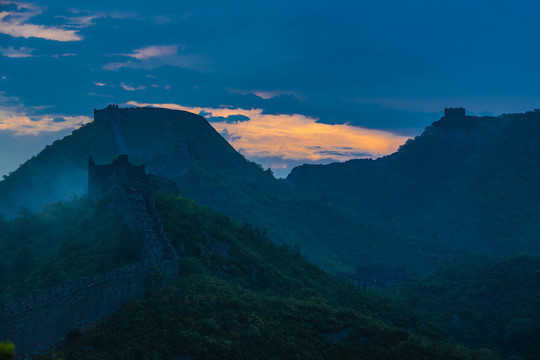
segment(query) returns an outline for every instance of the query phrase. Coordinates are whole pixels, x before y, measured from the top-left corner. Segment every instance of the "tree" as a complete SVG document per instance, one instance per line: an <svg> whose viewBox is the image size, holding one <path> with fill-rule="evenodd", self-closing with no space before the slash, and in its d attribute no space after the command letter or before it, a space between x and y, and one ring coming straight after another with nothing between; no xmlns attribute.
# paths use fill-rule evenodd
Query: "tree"
<svg viewBox="0 0 540 360"><path fill-rule="evenodd" d="M8 342L0 342L0 360L14 360L15 358L15 347L12 343Z"/></svg>

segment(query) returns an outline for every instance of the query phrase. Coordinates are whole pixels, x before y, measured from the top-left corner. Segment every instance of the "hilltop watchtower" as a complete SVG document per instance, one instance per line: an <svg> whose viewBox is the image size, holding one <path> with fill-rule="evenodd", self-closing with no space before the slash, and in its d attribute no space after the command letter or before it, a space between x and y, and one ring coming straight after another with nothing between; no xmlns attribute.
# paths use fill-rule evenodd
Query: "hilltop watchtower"
<svg viewBox="0 0 540 360"><path fill-rule="evenodd" d="M457 120L465 118L466 114L466 112L465 108L445 108L444 113L444 118L452 120Z"/></svg>
<svg viewBox="0 0 540 360"><path fill-rule="evenodd" d="M119 106L114 104L109 104L106 108L98 110L99 109L94 109L94 121L110 120L119 116L121 110Z"/></svg>

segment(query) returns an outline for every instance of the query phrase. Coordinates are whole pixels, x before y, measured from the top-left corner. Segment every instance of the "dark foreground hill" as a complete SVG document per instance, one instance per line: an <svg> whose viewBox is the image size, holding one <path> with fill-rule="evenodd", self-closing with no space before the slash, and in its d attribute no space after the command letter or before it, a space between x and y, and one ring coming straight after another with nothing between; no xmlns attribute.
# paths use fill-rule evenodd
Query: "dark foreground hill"
<svg viewBox="0 0 540 360"><path fill-rule="evenodd" d="M156 197L157 208L161 215L169 238L182 258L180 277L175 283L163 289L151 291L144 297L131 302L109 320L84 333L74 332L68 335L63 346L45 358L84 359L346 359L488 359L493 358L488 350L473 352L445 341L434 329L425 325L418 316L401 306L333 279L286 247L279 247L267 241L262 232L248 226L242 226L228 218L196 204L184 198L161 194Z"/></svg>
<svg viewBox="0 0 540 360"><path fill-rule="evenodd" d="M321 200L319 194L312 196L303 195L236 152L202 117L188 112L151 108L120 108L112 106L96 111L94 121L74 131L73 134L55 142L23 165L0 183L0 212L9 217L16 215L22 205L35 210L46 203L86 194L88 156L92 157L97 164L109 163L120 154L127 154L134 164L145 164L148 172L174 180L184 196L195 199L198 203L209 206L240 221L250 223L268 229L268 237L275 242L300 247L305 255L326 270L333 272L352 271L358 263L371 264L381 263L404 265L413 270L423 271L433 268L444 259L463 258L464 252L429 237L406 236L354 217L350 211Z"/></svg>
<svg viewBox="0 0 540 360"><path fill-rule="evenodd" d="M524 252L540 254L540 186L540 148L538 140L540 136L540 110L523 114L513 114L494 117L447 116L427 127L424 133L404 145L394 154L375 160L354 160L344 163L319 166L307 165L294 169L286 181L309 196L317 196L326 200L329 204L354 212L358 218L383 224L396 231L423 236L435 237L444 242L465 247L477 252L500 255Z"/></svg>

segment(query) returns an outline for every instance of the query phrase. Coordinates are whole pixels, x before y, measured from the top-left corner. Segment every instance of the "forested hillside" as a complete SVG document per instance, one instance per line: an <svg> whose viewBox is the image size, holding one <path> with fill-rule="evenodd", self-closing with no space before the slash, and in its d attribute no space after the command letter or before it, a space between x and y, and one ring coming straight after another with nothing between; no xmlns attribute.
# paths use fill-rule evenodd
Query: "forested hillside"
<svg viewBox="0 0 540 360"><path fill-rule="evenodd" d="M169 178L175 182L183 195L234 218L268 230L268 237L275 243L301 247L304 255L330 273L352 271L359 264L387 263L406 266L412 271L427 272L443 260L462 259L468 255L463 250L439 241L432 236L405 235L356 216L349 209L326 202L321 194L307 195L274 178L271 173L248 161L231 147L203 117L188 112L149 108L132 108L120 109L113 106L96 112L96 120L76 130L70 135L46 148L0 183L0 211L7 217L15 216L22 205L37 210L44 203L70 198L74 194L84 195L87 190L87 167L89 155L99 164L106 164L124 152L133 164L146 164L147 172Z"/></svg>
<svg viewBox="0 0 540 360"><path fill-rule="evenodd" d="M133 301L108 321L84 333L75 332L68 335L65 345L46 358L61 357L65 359L168 359L176 357L199 359L263 359L284 358L394 359L399 354L400 359L489 359L495 357L488 351L472 352L449 342L433 328L425 325L420 317L402 306L333 279L306 260L293 249L274 245L266 239L263 232L246 225L242 226L229 218L197 205L192 201L181 197L161 194L156 197L157 207L163 219L169 238L182 258L181 277L171 286L148 293L146 297Z"/></svg>
<svg viewBox="0 0 540 360"><path fill-rule="evenodd" d="M412 279L407 285L392 291L395 300L409 305L454 339L472 348L484 347L496 350L505 355L520 356L526 359L537 359L540 349L537 339L540 335L540 258L522 255L516 257L497 259L485 259L475 262L443 266L431 275Z"/></svg>
<svg viewBox="0 0 540 360"><path fill-rule="evenodd" d="M101 274L134 262L138 260L138 241L119 215L108 208L106 202L96 205L82 198L66 202L50 203L37 213L22 209L20 217L13 220L0 219L0 247L5 250L4 255L0 260L0 304L5 304L53 287L69 280L73 280L80 277Z"/></svg>
<svg viewBox="0 0 540 360"><path fill-rule="evenodd" d="M540 235L540 191L537 185L540 180L540 147L537 142L540 135L540 110L523 114L513 114L496 117L483 117L443 118L427 128L423 134L409 141L394 154L375 160L355 160L323 166L305 165L294 170L286 181L299 191L311 196L318 196L332 205L354 212L357 218L383 224L393 230L421 236L435 237L442 241L467 248L477 252L501 255L525 252L540 254L540 244L537 240Z"/></svg>

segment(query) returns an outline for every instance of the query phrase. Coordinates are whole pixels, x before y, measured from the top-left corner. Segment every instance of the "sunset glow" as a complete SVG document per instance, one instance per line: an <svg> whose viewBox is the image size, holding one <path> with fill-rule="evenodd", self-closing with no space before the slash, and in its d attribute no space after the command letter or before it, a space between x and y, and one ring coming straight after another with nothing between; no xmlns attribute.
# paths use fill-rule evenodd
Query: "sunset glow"
<svg viewBox="0 0 540 360"><path fill-rule="evenodd" d="M6 118L0 120L0 130L7 130L12 131L17 135L37 135L44 132L55 132L72 128L76 128L92 120L85 116L66 116L60 117L44 116L37 119L24 115L11 115L2 114L7 116Z"/></svg>
<svg viewBox="0 0 540 360"><path fill-rule="evenodd" d="M202 115L208 118L212 126L229 141L234 148L248 157L264 158L275 157L287 160L297 160L302 159L314 161L325 159L332 159L338 161L344 161L356 158L364 158L379 157L396 151L408 138L385 131L366 129L346 124L340 125L332 125L317 123L317 119L297 114L289 114L285 115L263 114L263 109L217 108L189 107L176 104L149 104L132 101L128 105L141 106L149 106L188 111ZM249 121L235 121L228 118L235 115L242 115L249 118ZM212 118L225 118L214 122ZM275 167L284 166L275 163Z"/></svg>

